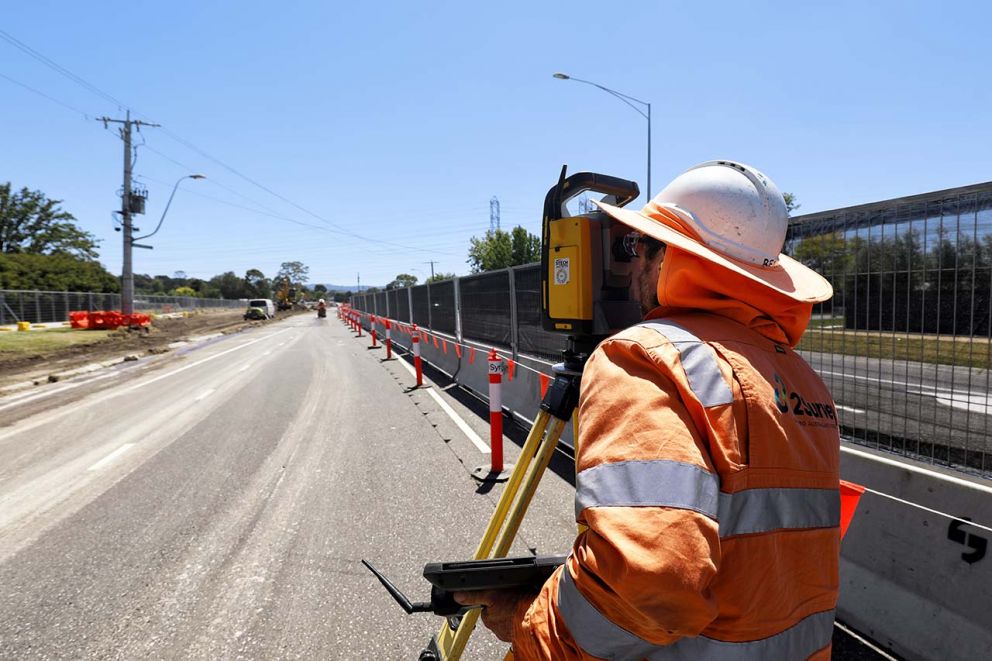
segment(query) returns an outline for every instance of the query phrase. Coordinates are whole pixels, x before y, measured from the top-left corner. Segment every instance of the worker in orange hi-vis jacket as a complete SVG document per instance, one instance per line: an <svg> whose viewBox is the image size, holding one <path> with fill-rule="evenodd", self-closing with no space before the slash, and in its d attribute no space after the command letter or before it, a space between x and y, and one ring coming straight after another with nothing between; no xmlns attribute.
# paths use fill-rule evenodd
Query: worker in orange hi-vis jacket
<svg viewBox="0 0 992 661"><path fill-rule="evenodd" d="M832 286L818 274L782 254L789 216L781 193L769 178L752 167L726 160L703 163L680 175L638 213L600 203L600 208L634 231L626 243L634 262L632 293L641 298L646 320L603 341L589 359L582 378L576 458L576 515L582 529L567 560L535 594L503 591L457 593L462 604L484 604L483 623L512 646L516 661L538 659L825 660L830 658L840 550L839 434L834 402L826 386L794 350L809 322L814 304L831 298Z"/></svg>

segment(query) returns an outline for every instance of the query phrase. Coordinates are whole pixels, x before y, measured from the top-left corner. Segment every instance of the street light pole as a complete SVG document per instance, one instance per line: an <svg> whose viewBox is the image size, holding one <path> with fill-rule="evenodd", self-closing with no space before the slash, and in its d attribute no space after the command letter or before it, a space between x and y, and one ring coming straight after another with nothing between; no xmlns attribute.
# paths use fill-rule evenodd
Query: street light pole
<svg viewBox="0 0 992 661"><path fill-rule="evenodd" d="M174 196L181 182L188 178L191 179L206 179L205 175L199 174L193 174L181 177L176 183L173 188L162 215L158 223L155 228L151 233L131 239L132 245L136 245L132 242L147 238L152 236L158 232L163 223Z"/></svg>
<svg viewBox="0 0 992 661"><path fill-rule="evenodd" d="M555 72L552 77L562 80L571 80L593 86L612 95L626 104L647 120L648 125L647 136L647 187L646 192L647 200L652 196L651 179L651 104L591 81L576 78L560 72ZM632 101L646 107L646 112L631 103Z"/></svg>

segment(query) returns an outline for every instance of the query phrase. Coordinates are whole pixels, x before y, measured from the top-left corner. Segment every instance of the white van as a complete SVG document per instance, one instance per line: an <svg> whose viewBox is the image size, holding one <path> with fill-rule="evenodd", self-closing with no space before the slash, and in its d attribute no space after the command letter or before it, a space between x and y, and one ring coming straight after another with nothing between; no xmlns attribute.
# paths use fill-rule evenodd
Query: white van
<svg viewBox="0 0 992 661"><path fill-rule="evenodd" d="M275 314L275 303L270 299L252 299L248 301L248 308L256 307L263 310L269 319L274 318Z"/></svg>

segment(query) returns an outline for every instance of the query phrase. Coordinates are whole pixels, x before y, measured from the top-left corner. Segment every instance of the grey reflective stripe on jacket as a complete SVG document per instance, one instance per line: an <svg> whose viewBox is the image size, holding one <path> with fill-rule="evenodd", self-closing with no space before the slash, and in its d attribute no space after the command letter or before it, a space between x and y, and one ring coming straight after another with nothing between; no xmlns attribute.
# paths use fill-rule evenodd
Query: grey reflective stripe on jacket
<svg viewBox="0 0 992 661"><path fill-rule="evenodd" d="M718 367L714 349L677 323L665 320L643 322L637 325L653 330L666 337L677 350L691 390L704 407L708 407L733 403L733 394Z"/></svg>
<svg viewBox="0 0 992 661"><path fill-rule="evenodd" d="M662 506L693 510L715 519L718 515L719 499L719 481L717 476L698 466L688 463L666 460L641 460L601 464L581 471L576 478L576 517L587 507L620 506Z"/></svg>
<svg viewBox="0 0 992 661"><path fill-rule="evenodd" d="M722 641L703 636L685 637L670 645L657 645L644 640L617 625L601 614L576 588L566 565L562 572L558 590L558 608L576 643L588 654L612 661L638 661L645 658L654 661L755 661L805 659L831 642L834 614L833 610L812 614L784 631L760 640L741 642Z"/></svg>
<svg viewBox="0 0 992 661"><path fill-rule="evenodd" d="M840 526L840 502L839 489L782 488L749 489L732 493L719 492L719 477L696 465L670 460L638 460L602 464L580 471L576 478L576 517L588 507L669 507L694 511L718 521L720 538L786 529L830 528Z"/></svg>

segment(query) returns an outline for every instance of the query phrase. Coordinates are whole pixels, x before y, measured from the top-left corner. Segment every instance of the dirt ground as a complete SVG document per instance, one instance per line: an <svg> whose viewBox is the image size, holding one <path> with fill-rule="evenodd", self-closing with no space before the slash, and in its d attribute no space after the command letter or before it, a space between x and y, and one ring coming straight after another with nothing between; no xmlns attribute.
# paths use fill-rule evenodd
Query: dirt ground
<svg viewBox="0 0 992 661"><path fill-rule="evenodd" d="M183 318L156 318L149 328L141 330L120 329L110 334L106 339L88 344L69 346L54 351L30 355L0 352L0 388L16 383L42 378L47 380L49 375L89 364L118 358L130 354L139 356L167 352L169 344L196 336L218 333L233 333L249 327L264 325L299 312L277 312L275 320L263 321L246 321L242 319L243 310L216 312L193 313Z"/></svg>

